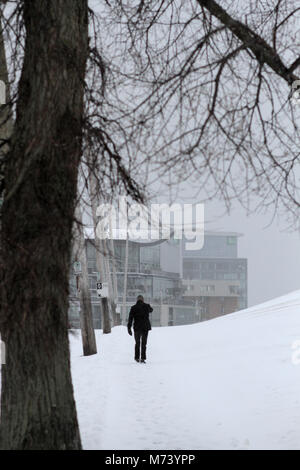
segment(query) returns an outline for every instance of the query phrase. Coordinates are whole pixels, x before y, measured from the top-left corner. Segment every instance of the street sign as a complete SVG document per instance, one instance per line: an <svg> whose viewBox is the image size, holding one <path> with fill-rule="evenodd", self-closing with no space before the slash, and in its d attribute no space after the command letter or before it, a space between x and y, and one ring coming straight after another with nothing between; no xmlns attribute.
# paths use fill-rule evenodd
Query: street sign
<svg viewBox="0 0 300 470"><path fill-rule="evenodd" d="M81 262L77 261L75 261L73 266L74 272L77 276L78 275L82 273L82 269Z"/></svg>
<svg viewBox="0 0 300 470"><path fill-rule="evenodd" d="M97 282L97 294L98 298L107 298L108 296L108 283Z"/></svg>

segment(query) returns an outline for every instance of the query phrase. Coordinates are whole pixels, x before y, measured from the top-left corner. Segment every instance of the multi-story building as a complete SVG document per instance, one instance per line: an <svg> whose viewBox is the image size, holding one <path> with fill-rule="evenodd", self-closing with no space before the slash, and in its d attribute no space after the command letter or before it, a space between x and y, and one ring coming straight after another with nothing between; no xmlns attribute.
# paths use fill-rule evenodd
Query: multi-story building
<svg viewBox="0 0 300 470"><path fill-rule="evenodd" d="M128 247L127 290L125 310L123 306L124 280L125 276L126 241L120 240L114 241L114 259L118 289L118 298L116 302L119 306L122 324L126 324L130 307L134 304L138 295L142 294L153 307L152 320L153 326L167 326L187 324L206 320L238 310L247 306L247 260L238 258L237 247L238 234L212 233L207 231L203 249L198 251L186 251L184 241L170 240L163 240L151 243L145 242L129 241ZM95 248L93 240L89 239L86 242L91 293L95 328L101 328L101 319L100 302L96 294L96 284L100 277L97 273L96 264ZM76 282L75 277L71 276L71 297L70 319L73 325L78 325L79 321L78 307L79 303L76 293ZM109 259L111 268L113 260Z"/></svg>
<svg viewBox="0 0 300 470"><path fill-rule="evenodd" d="M130 241L128 245L127 287L126 304L124 310L123 301L125 270L125 263L126 241L116 240L114 244L114 261L117 279L118 295L116 302L121 315L122 324L126 324L130 306L134 304L138 295L143 295L147 301L153 306L152 321L153 326L161 326L169 323L167 306L173 305L176 300L181 301L183 288L180 276L180 254L179 245L173 241L161 241L150 244ZM96 329L101 326L101 320L100 301L97 297L96 288L98 277L96 265L96 253L93 239L86 240L89 276L94 320ZM79 301L76 295L76 280L74 275L71 275L71 295L70 320L73 325L79 326ZM112 269L113 260L110 258L110 265Z"/></svg>
<svg viewBox="0 0 300 470"><path fill-rule="evenodd" d="M241 235L234 233L229 233L207 232L205 235L204 246L201 250L195 251L190 251L184 250L183 255L183 283L186 289L184 294L184 298L195 301L200 312L201 319L205 320L237 311L247 307L247 259L238 258L238 239Z"/></svg>

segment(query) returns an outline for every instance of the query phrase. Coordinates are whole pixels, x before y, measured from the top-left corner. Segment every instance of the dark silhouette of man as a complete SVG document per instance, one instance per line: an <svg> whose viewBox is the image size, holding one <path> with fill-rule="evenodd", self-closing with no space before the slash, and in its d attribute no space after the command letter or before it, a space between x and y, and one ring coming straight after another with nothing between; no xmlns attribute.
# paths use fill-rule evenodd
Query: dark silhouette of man
<svg viewBox="0 0 300 470"><path fill-rule="evenodd" d="M131 308L128 321L128 332L132 337L132 323L135 337L135 361L145 363L146 361L146 350L147 346L148 332L152 329L151 324L149 318L149 313L153 312L152 307L144 302L144 298L140 295L137 299L137 303L133 306Z"/></svg>

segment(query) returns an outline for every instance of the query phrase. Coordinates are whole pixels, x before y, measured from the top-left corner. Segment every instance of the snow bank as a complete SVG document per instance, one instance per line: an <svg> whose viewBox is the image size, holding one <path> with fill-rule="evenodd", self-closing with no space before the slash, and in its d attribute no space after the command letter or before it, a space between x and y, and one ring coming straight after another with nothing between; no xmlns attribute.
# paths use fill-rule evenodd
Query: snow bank
<svg viewBox="0 0 300 470"><path fill-rule="evenodd" d="M300 290L291 294L244 311L197 325L153 329L149 336L148 360L146 365L133 362L133 351L134 343L124 327L115 328L111 335L105 336L99 331L97 335L99 355L88 358L81 357L82 352L80 339L71 338L72 370L83 444L86 449L235 449L300 449L300 365L296 366L297 351L292 349L300 339Z"/></svg>

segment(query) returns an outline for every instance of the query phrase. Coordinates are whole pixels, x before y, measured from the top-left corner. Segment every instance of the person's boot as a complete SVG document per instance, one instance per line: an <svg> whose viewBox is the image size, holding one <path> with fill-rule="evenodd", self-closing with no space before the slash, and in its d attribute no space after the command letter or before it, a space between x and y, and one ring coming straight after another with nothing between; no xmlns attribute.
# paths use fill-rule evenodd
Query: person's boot
<svg viewBox="0 0 300 470"><path fill-rule="evenodd" d="M139 362L146 364L146 361L147 360L143 359Z"/></svg>
<svg viewBox="0 0 300 470"><path fill-rule="evenodd" d="M140 361L140 360L136 358L135 359L135 360L138 364Z"/></svg>

